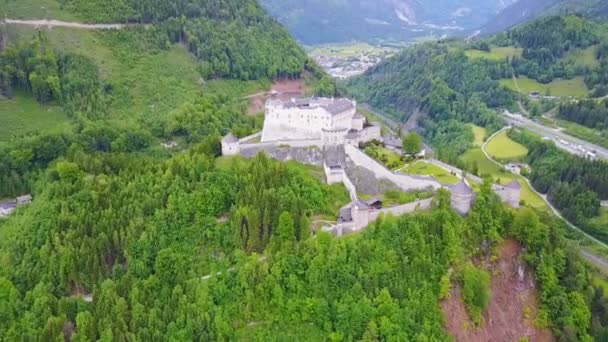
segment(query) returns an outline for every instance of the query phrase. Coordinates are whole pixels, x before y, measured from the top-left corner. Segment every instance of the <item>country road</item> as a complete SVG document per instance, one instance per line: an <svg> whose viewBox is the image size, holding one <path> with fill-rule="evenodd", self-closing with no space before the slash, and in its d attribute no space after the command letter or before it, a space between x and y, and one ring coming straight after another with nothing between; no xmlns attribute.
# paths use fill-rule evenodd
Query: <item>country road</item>
<svg viewBox="0 0 608 342"><path fill-rule="evenodd" d="M556 146L572 154L581 155L585 155L584 151L591 152L595 152L597 158L604 160L608 160L608 149L602 147L569 135L557 129L551 128L529 119L519 114L515 114L504 111L503 115L507 122L512 125L525 128L552 140L555 142Z"/></svg>
<svg viewBox="0 0 608 342"><path fill-rule="evenodd" d="M88 24L76 22L68 22L56 20L28 20L10 19L6 19L1 21L0 20L0 24L5 24L18 25L38 27L57 27L72 28L92 30L101 30L122 29L129 26L137 26L140 24L115 24L117 23L109 24Z"/></svg>

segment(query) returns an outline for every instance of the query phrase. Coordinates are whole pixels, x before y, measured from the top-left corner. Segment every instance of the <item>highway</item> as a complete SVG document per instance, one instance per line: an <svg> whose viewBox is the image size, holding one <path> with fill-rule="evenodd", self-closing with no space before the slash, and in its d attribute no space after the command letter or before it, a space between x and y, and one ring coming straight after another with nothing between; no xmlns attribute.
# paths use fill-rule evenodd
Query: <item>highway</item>
<svg viewBox="0 0 608 342"><path fill-rule="evenodd" d="M608 161L608 149L599 146L569 135L558 129L548 127L527 118L519 114L514 114L506 111L503 113L506 121L513 126L523 127L543 136L544 137L553 141L556 145L558 147L570 153L582 156L587 156Z"/></svg>

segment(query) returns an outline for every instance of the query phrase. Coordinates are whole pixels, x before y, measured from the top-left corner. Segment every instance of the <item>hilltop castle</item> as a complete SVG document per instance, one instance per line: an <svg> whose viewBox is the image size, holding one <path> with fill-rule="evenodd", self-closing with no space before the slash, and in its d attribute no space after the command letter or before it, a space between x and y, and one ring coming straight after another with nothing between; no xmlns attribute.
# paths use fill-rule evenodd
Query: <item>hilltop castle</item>
<svg viewBox="0 0 608 342"><path fill-rule="evenodd" d="M379 127L375 126L366 126L366 118L356 112L356 102L343 98L338 99L330 98L308 98L304 99L293 99L285 101L277 99L270 99L266 105L266 113L261 142L284 140L312 140L321 141L323 145L334 145L351 144L355 145L362 141L367 141L381 138Z"/></svg>

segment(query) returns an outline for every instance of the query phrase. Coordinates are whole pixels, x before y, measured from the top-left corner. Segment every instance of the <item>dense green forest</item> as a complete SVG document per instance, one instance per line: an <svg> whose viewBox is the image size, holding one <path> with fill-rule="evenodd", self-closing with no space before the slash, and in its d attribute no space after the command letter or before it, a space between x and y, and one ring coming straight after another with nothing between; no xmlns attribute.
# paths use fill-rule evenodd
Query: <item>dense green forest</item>
<svg viewBox="0 0 608 342"><path fill-rule="evenodd" d="M410 113L420 111L427 114L420 122L422 132L438 149L444 160L455 161L457 157L469 148L473 140L472 131L463 123L471 121L492 131L498 130L503 124L493 108L513 106L516 98L510 91L499 85L497 80L510 73L508 65L484 60L470 60L462 50L451 49L448 44L426 43L404 50L401 54L369 70L365 75L348 82L348 91L377 108L385 110L401 120L407 119Z"/></svg>
<svg viewBox="0 0 608 342"><path fill-rule="evenodd" d="M112 47L107 63L135 65L148 56L158 56L180 42L196 57L201 89L185 100L172 94L160 94L171 99L159 106L141 105L126 85L136 87L138 79L123 83L94 58L54 46L44 31L10 45L0 56L0 90L7 99L19 92L35 98L42 104L58 103L69 116L70 128L16 135L0 144L0 197L12 197L30 191L35 200L0 222L0 341L31 340L52 341L327 340L448 340L439 303L456 284L466 290L465 302L472 316L480 315L488 301L488 275L470 264L471 258L490 258L503 239L516 238L525 246L524 260L534 269L539 286L539 325L550 327L561 341L606 339L608 314L602 289L591 283L591 275L565 237L560 223L540 212L505 209L487 181L481 188L472 212L465 219L450 209L449 193L440 190L430 211L402 217L384 217L360 234L341 238L310 230L313 219L334 215L350 199L344 187L324 185L309 168L296 163L279 163L260 155L250 160L218 157L220 137L230 131L247 134L260 123L248 115L240 90L252 79L266 81L273 77L295 77L307 70L319 78L326 79L279 26L266 16L255 1L114 1L110 7L103 1L62 1L66 10L92 21L128 21L152 26L94 34L97 43ZM490 108L512 105L515 97L495 80L508 72L501 64L470 60L461 52L424 44L401 59L411 67L419 62L428 69L408 76L425 95L417 97L405 88L402 104L434 112L424 127L426 134L456 154L472 137L465 121L497 129L501 122ZM173 151L158 147L160 140L178 140L184 149ZM219 88L212 89L210 79L224 78ZM260 49L243 51L260 40ZM171 83L174 93L183 89Z"/></svg>
<svg viewBox="0 0 608 342"><path fill-rule="evenodd" d="M591 289L585 269L566 243L556 224L546 225L531 211L508 213L486 183L469 218L463 219L450 209L448 193L440 193L434 211L406 217L383 219L360 235L338 240L323 232L310 239L304 228L309 215L335 209L330 202L338 193L314 180L305 170L276 163L262 157L217 168L211 139L188 153L166 160L115 153L77 154L48 168L33 205L0 226L6 239L0 244L3 266L0 276L2 311L0 334L7 340L18 338L53 340L68 336L77 341L167 340L268 339L347 340L351 339L446 340L438 303L450 282L459 283L459 273L448 272L448 268L465 269L465 282L471 271L466 260L477 253L489 253L502 237L516 237L529 247L526 260L536 268L541 288L541 320L566 340L584 339L590 333L604 333L601 289ZM597 302L595 326L591 326L590 304ZM81 296L92 292L94 302L84 302ZM476 249L484 240L490 249ZM259 254L244 254L249 250L257 250ZM475 290L471 299L477 302Z"/></svg>
<svg viewBox="0 0 608 342"><path fill-rule="evenodd" d="M361 76L346 82L345 86L348 92L403 121L418 112L424 113L419 120L420 131L437 147L441 158L456 164L458 156L468 149L472 136L464 123L473 123L494 131L503 124L495 112L504 108L517 110L516 99L517 81L509 90L504 86L514 80L528 78L539 86L547 88L547 95L551 95L552 82L556 80L579 78L583 88L587 87L591 96L605 96L608 92L608 81L606 74L608 63L608 30L605 26L578 16L549 16L492 37L470 42L451 40L422 44L412 47L374 67ZM562 117L595 128L602 129L604 116L596 110L575 111L566 105ZM584 94L588 94L587 89L576 89Z"/></svg>
<svg viewBox="0 0 608 342"><path fill-rule="evenodd" d="M600 211L600 201L608 199L608 164L600 160L591 160L570 154L559 149L553 144L542 140L530 133L523 131L510 130L509 136L524 145L530 150L526 158L532 169L530 179L534 187L539 191L547 194L549 201L569 220L582 227L589 233L603 241L608 241L608 228L598 223L594 224L591 219L598 216Z"/></svg>
<svg viewBox="0 0 608 342"><path fill-rule="evenodd" d="M585 49L601 43L600 37L607 32L597 24L581 17L571 16L554 16L540 19L522 27L497 36L494 42L501 46L514 46L523 48L522 56L513 59L512 64L517 75L524 75L544 83L549 83L555 78L571 78L577 75L590 75L592 71L588 66L578 65L574 61L562 58L569 52L578 49Z"/></svg>
<svg viewBox="0 0 608 342"><path fill-rule="evenodd" d="M608 129L608 101L604 100L600 102L592 100L585 100L587 101L570 102L561 104L558 113L559 117L588 127L600 130Z"/></svg>

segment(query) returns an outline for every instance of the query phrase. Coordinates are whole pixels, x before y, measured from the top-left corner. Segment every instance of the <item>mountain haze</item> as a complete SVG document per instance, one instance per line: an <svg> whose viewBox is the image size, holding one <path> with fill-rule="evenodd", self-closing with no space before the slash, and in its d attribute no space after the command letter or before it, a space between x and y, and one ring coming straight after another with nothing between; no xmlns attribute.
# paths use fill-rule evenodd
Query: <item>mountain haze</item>
<svg viewBox="0 0 608 342"><path fill-rule="evenodd" d="M530 0L528 1L519 1L512 4L499 13L496 17L483 26L480 33L484 35L488 35L501 32L517 25L525 23L545 15L576 14L581 15L591 19L595 19L599 20L608 18L608 2L601 0Z"/></svg>
<svg viewBox="0 0 608 342"><path fill-rule="evenodd" d="M506 7L512 4L517 0L490 0L486 1L466 0L434 0L430 1L408 0L334 0L327 1L312 0L261 0L266 9L288 28L296 38L305 44L311 45L332 42L391 40L403 41L422 36L451 34L480 27Z"/></svg>

